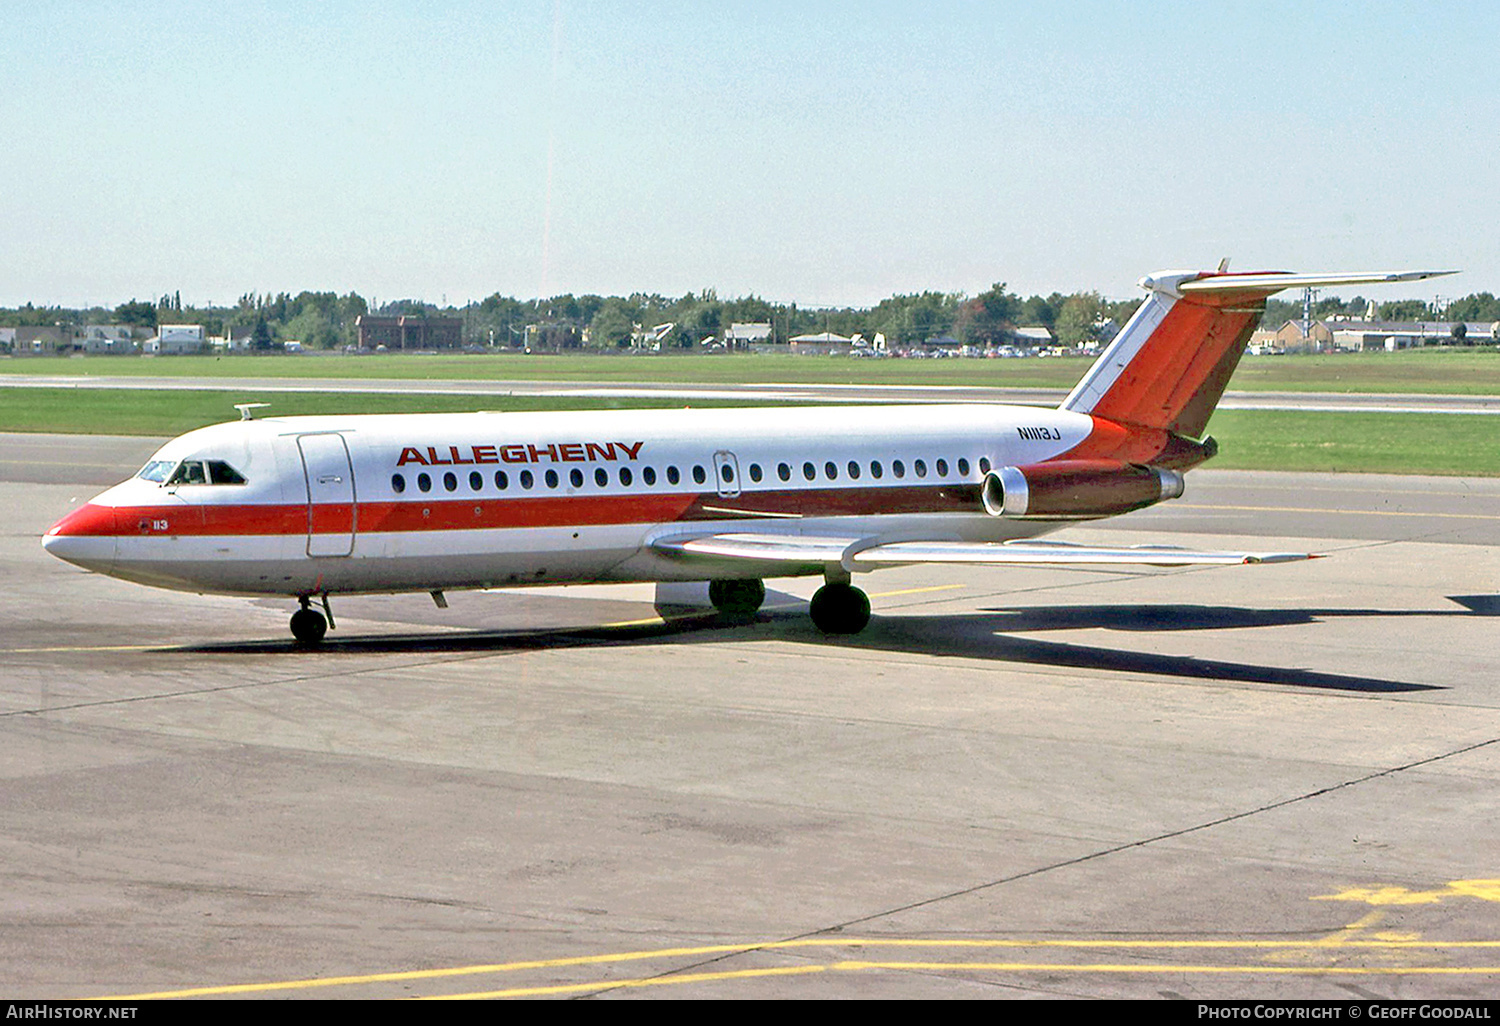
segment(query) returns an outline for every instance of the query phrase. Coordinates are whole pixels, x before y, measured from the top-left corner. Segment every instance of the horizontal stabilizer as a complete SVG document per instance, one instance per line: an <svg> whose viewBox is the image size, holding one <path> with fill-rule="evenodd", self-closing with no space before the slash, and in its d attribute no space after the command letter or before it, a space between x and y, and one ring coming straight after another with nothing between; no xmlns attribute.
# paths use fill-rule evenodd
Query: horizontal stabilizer
<svg viewBox="0 0 1500 1026"><path fill-rule="evenodd" d="M1182 282L1177 285L1178 290L1186 294L1251 290L1263 292L1267 290L1278 291L1289 288L1330 287L1348 285L1387 284L1419 281L1459 272L1450 270L1395 272L1358 272L1301 274L1280 272L1256 274L1213 274Z"/></svg>

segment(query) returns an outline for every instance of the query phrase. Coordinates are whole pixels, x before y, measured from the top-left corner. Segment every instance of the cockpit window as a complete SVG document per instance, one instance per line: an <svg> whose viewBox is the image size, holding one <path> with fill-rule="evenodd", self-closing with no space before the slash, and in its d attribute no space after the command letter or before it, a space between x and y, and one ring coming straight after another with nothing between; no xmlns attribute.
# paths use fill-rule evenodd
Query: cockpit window
<svg viewBox="0 0 1500 1026"><path fill-rule="evenodd" d="M157 483L163 483L170 474L175 464L171 461L154 460L145 465L137 475L138 478Z"/></svg>
<svg viewBox="0 0 1500 1026"><path fill-rule="evenodd" d="M217 485L243 485L247 483L246 478L228 464L222 461L206 461L210 483Z"/></svg>
<svg viewBox="0 0 1500 1026"><path fill-rule="evenodd" d="M181 462L165 481L166 485L243 485L247 483L246 478L224 461L185 460ZM153 462L138 475L149 480L160 480L166 473L152 470L159 465ZM158 476L147 477L147 471L151 471ZM161 463L162 467L171 467L171 463Z"/></svg>
<svg viewBox="0 0 1500 1026"><path fill-rule="evenodd" d="M189 460L182 462L168 480L168 485L199 485L207 483L202 461Z"/></svg>

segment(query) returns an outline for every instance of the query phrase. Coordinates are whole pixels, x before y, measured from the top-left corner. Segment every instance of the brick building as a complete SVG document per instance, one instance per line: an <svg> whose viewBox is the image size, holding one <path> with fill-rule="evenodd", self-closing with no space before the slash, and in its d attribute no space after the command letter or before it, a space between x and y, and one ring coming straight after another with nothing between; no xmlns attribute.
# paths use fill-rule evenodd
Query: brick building
<svg viewBox="0 0 1500 1026"><path fill-rule="evenodd" d="M356 320L360 348L373 348L384 346L389 350L451 349L461 347L463 319L450 317L388 316L361 315Z"/></svg>

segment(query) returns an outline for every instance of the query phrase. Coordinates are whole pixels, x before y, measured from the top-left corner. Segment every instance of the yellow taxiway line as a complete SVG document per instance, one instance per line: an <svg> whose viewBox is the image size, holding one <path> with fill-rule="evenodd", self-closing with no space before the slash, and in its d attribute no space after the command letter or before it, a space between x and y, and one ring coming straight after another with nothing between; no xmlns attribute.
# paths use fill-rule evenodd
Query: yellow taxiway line
<svg viewBox="0 0 1500 1026"><path fill-rule="evenodd" d="M93 998L113 1001L224 996L514 973L529 970L600 966L672 958L698 958L754 952L822 948L885 948L979 950L1249 951L1260 952L1289 951L1330 952L1328 940L1158 940L1090 939L1075 940L985 939L951 940L872 938L812 939L670 948L562 958L359 975L179 989ZM878 970L1105 973L1164 973L1310 975L1500 975L1500 966L1316 966L1076 963L1056 962L977 962L876 961L844 959L820 965L752 969L631 979L605 979L584 983L488 991L443 997L534 996L625 987L641 987L777 975ZM1336 953L1345 958L1356 952L1500 950L1500 941L1349 940L1337 944Z"/></svg>

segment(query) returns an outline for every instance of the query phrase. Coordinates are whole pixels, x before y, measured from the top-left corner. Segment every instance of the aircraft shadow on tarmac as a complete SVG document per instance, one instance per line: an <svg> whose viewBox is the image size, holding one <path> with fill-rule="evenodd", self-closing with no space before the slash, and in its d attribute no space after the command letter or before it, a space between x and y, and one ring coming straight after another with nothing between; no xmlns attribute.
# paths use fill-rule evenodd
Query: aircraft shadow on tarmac
<svg viewBox="0 0 1500 1026"><path fill-rule="evenodd" d="M1278 610L1180 604L1119 606L1093 605L981 610L971 614L932 616L876 616L864 633L853 637L824 639L808 621L801 601L774 593L767 608L751 620L731 625L712 612L673 615L668 621L610 626L496 630L480 629L433 633L330 635L319 650L331 654L496 653L602 645L640 645L721 641L726 628L743 633L745 640L817 639L819 643L919 655L979 658L1005 662L1174 677L1178 679L1251 683L1364 693L1420 692L1447 689L1442 685L1322 672L1316 670L1140 652L1058 641L1044 641L1016 635L1061 630L1101 629L1128 632L1166 632L1246 629L1309 624L1337 618L1362 617L1500 616L1500 596L1451 596L1463 611L1344 609ZM180 646L169 651L211 654L281 654L307 651L286 640Z"/></svg>

